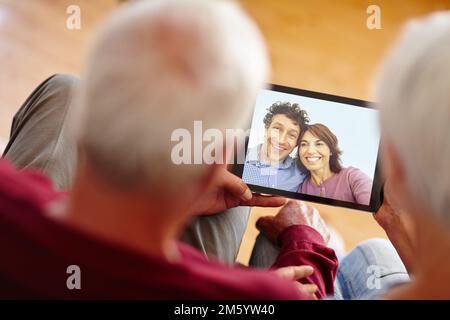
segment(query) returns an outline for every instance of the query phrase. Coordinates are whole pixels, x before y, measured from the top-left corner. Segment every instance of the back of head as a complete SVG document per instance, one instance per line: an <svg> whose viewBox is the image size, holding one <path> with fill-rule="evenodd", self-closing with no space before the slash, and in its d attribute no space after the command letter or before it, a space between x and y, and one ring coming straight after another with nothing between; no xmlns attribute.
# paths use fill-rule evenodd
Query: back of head
<svg viewBox="0 0 450 320"><path fill-rule="evenodd" d="M449 130L450 126L450 12L440 12L412 22L407 25L398 42L390 54L384 65L377 84L377 98L381 111L380 116L382 130L386 138L394 145L399 156L404 164L409 187L415 199L419 199L421 204L430 209L440 220L445 222L450 226L450 144Z"/></svg>
<svg viewBox="0 0 450 320"><path fill-rule="evenodd" d="M78 98L77 109L74 115L77 137L89 163L101 178L119 187L138 187L163 193L178 190L185 184L195 182L205 171L206 165L176 165L171 160L171 134L177 129L188 129L192 135L194 120L202 121L203 129L214 128L221 130L228 128L240 128L247 124L255 97L266 81L268 73L268 62L265 45L257 28L236 4L230 1L185 0L142 1L125 6L105 22L96 38L90 54Z"/></svg>

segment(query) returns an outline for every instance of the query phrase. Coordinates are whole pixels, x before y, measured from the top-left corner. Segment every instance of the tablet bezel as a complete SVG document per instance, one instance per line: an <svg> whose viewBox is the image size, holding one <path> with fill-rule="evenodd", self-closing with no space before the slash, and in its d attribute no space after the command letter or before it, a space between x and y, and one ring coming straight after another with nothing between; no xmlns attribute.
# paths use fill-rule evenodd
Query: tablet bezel
<svg viewBox="0 0 450 320"><path fill-rule="evenodd" d="M247 184L252 192L257 193L283 196L289 198L313 202L329 205L354 209L371 212L376 212L381 205L381 192L383 184L380 167L380 151L381 139L378 148L377 159L373 181L371 197L369 205L365 205L349 202L304 194L255 185ZM359 107L372 109L373 103L368 101L323 93L296 88L273 84L270 84L264 89L273 91L301 96L340 103ZM233 173L242 178L245 161L244 164L238 164L233 167ZM247 157L248 141L248 136L245 145L245 154ZM251 122L253 119L253 113L249 128L251 128ZM255 102L254 109L257 107Z"/></svg>

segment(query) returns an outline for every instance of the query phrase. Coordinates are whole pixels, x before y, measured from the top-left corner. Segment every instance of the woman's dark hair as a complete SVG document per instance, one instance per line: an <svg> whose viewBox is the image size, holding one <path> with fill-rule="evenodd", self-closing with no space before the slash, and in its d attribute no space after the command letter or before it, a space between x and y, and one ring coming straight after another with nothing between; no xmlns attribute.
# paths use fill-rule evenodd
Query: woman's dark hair
<svg viewBox="0 0 450 320"><path fill-rule="evenodd" d="M300 153L300 147L301 141L305 133L309 131L312 135L316 137L322 141L327 145L331 152L330 160L329 162L331 171L335 173L339 173L342 169L342 165L340 157L342 153L338 146L338 140L335 134L326 126L317 122L316 124L308 125L305 130L301 132L298 142L298 153ZM303 174L310 175L309 171L302 163L299 155L297 158L297 164L300 170Z"/></svg>
<svg viewBox="0 0 450 320"><path fill-rule="evenodd" d="M295 122L300 125L300 132L304 131L306 126L309 121L309 119L306 111L301 109L297 103L292 104L288 102L276 102L270 106L267 110L268 112L265 116L263 121L266 129L270 127L274 116L280 114L284 115Z"/></svg>

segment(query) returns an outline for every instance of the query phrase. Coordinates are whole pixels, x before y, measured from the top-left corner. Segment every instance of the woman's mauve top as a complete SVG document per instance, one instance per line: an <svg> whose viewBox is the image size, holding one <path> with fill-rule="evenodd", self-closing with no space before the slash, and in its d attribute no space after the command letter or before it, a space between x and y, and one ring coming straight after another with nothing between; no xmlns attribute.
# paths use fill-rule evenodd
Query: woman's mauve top
<svg viewBox="0 0 450 320"><path fill-rule="evenodd" d="M343 168L339 173L335 173L329 178L324 181L318 186L312 181L310 176L305 179L299 188L298 192L301 193L344 201L358 203L358 204L369 205L373 181L362 171L354 167Z"/></svg>

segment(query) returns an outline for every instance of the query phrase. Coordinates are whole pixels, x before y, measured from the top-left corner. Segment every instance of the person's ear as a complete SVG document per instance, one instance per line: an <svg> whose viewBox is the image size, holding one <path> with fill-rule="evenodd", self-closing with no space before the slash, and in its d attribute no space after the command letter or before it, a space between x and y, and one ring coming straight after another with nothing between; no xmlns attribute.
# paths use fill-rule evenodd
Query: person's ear
<svg viewBox="0 0 450 320"><path fill-rule="evenodd" d="M265 127L264 132L264 142L266 141L269 135L269 127Z"/></svg>
<svg viewBox="0 0 450 320"><path fill-rule="evenodd" d="M402 208L406 208L407 204L408 194L408 189L407 178L405 168L400 156L397 150L391 143L387 142L382 144L382 166L383 172L385 176L386 182L389 183L390 190L392 194L390 195L391 201L394 205Z"/></svg>
<svg viewBox="0 0 450 320"><path fill-rule="evenodd" d="M393 146L393 145L389 143L385 143L383 147L383 167L386 178L391 180L396 183L405 183L405 172L403 164L397 151Z"/></svg>

